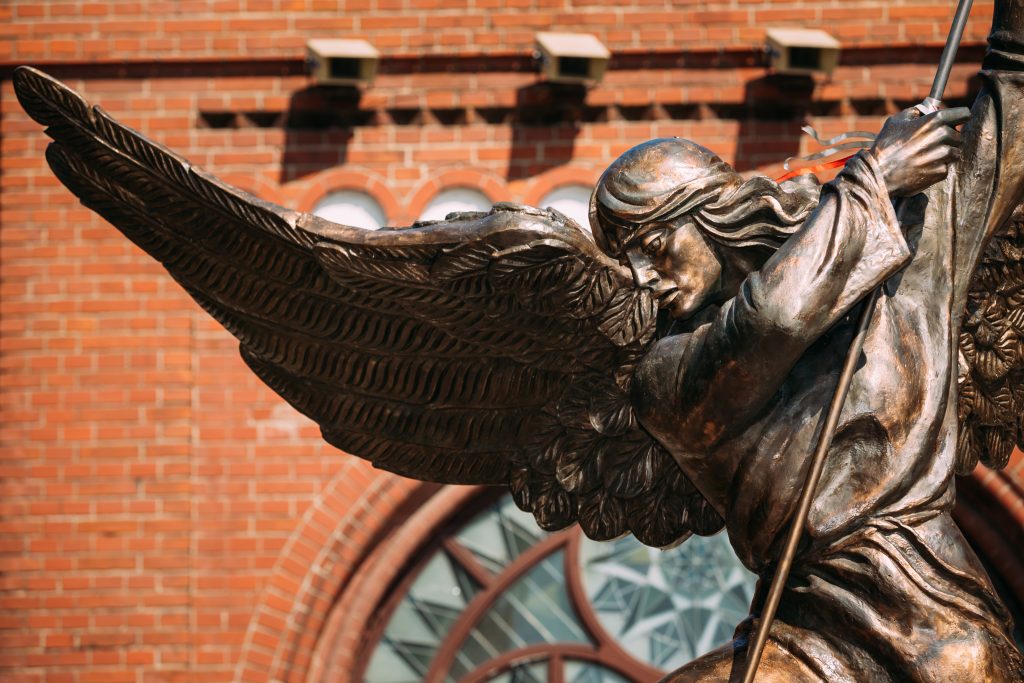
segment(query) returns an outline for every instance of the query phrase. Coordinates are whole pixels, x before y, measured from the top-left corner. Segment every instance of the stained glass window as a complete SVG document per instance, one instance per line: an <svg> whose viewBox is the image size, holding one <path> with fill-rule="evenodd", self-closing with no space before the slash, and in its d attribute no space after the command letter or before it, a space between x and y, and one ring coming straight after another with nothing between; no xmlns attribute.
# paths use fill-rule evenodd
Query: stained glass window
<svg viewBox="0 0 1024 683"><path fill-rule="evenodd" d="M730 640L733 628L747 613L755 578L740 565L725 537L693 538L668 552L645 547L630 536L606 544L589 541L575 528L552 534L541 531L530 515L519 511L506 495L443 535L401 584L401 588L382 609L379 639L363 668L364 683L419 683L426 680L448 683L545 683L550 679L573 683L631 683L655 678Z"/></svg>
<svg viewBox="0 0 1024 683"><path fill-rule="evenodd" d="M454 683L488 661L509 651L525 649L533 645L563 643L591 643L570 604L565 584L563 551L558 550L540 561L497 596L494 602L459 647L445 680Z"/></svg>
<svg viewBox="0 0 1024 683"><path fill-rule="evenodd" d="M736 625L747 616L756 578L739 563L723 533L710 538L693 537L676 549L664 551L643 546L630 537L607 543L583 542L583 572L587 595L603 626L632 655L662 670L671 671L731 639Z"/></svg>

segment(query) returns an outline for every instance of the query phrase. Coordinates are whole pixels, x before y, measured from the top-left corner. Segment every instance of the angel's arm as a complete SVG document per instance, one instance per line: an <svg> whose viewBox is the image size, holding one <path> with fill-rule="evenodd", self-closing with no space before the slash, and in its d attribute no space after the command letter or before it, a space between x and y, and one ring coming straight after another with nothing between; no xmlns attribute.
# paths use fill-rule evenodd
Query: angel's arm
<svg viewBox="0 0 1024 683"><path fill-rule="evenodd" d="M1024 193L1024 0L997 0L989 42L989 50L983 63L983 89L972 108L972 118L963 133L962 159L955 189L957 208L955 213L956 249L955 281L957 289L956 310L962 310L968 286L986 245L994 233L1004 224Z"/></svg>
<svg viewBox="0 0 1024 683"><path fill-rule="evenodd" d="M663 338L648 355L636 373L635 398L644 424L660 434L670 433L689 449L709 449L727 432L742 429L776 393L802 354L857 303L908 262L911 256L894 213L879 169L869 154L854 159L839 177L824 188L821 204L800 229L766 263L763 268L747 277L737 296L727 302L712 321L698 328L692 335Z"/></svg>

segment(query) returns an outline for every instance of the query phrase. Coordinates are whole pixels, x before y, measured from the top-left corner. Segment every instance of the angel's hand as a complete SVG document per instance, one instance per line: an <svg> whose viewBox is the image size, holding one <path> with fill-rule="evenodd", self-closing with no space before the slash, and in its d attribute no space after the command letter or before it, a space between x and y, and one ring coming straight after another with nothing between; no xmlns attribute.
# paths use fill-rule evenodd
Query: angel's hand
<svg viewBox="0 0 1024 683"><path fill-rule="evenodd" d="M960 158L961 133L955 127L970 119L970 111L966 106L952 109L942 110L922 117L914 107L888 118L871 151L881 169L889 194L895 198L915 195L947 177L950 165Z"/></svg>

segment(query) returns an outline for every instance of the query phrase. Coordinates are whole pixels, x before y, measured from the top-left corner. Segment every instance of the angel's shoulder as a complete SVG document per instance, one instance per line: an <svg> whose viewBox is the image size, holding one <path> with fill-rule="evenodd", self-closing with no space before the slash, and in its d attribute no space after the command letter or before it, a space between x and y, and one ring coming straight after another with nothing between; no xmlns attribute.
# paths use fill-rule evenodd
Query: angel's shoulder
<svg viewBox="0 0 1024 683"><path fill-rule="evenodd" d="M653 343L634 369L631 386L631 399L638 418L649 430L661 432L668 430L678 419L677 411L681 386L681 371L692 337L690 333L668 335Z"/></svg>

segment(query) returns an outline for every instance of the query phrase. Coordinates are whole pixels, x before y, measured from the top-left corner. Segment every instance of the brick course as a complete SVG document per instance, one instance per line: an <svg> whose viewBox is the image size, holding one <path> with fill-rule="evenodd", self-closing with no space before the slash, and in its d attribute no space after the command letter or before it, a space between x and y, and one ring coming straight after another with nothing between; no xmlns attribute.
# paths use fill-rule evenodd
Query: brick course
<svg viewBox="0 0 1024 683"><path fill-rule="evenodd" d="M0 64L45 63L93 102L198 164L261 197L307 211L329 190L364 188L379 201L393 223L409 223L440 188L479 185L491 199L536 201L563 182L592 182L613 157L641 140L670 134L697 139L744 169L777 173L784 157L811 149L797 131L802 120L758 117L780 104L757 64L718 67L707 57L726 45L740 62L762 41L764 26L798 24L826 28L857 50L832 77L810 85L808 118L824 134L879 127L883 116L927 93L935 46L945 37L947 2L652 2L476 0L462 4L437 0L220 0L79 2L10 0L0 6ZM0 679L15 681L228 681L242 671L254 681L284 670L281 634L291 634L308 649L312 631L297 635L288 617L307 596L313 620L322 624L333 596L310 593L302 582L340 524L347 535L332 558L337 576L351 576L379 521L394 511L416 485L399 482L321 444L317 429L260 385L237 356L237 344L172 282L163 270L59 186L43 162L44 135L20 110L6 75L0 87L0 446ZM578 103L591 119L548 125L508 124L499 113L539 97L539 109L557 105L521 64L538 29L591 31L626 59ZM304 111L310 83L297 67L306 38L341 36L371 39L393 65L357 103L372 122L348 128L281 127L279 117ZM968 36L975 62L958 66L949 86L952 100L968 98L991 3L978 3ZM995 489L1024 526L1024 458L1017 456ZM436 54L445 71L418 71L412 55ZM367 511L357 505L367 490L394 497ZM304 672L310 652L295 660Z"/></svg>
<svg viewBox="0 0 1024 683"><path fill-rule="evenodd" d="M300 51L309 37L334 37L340 34L368 39L386 54L505 53L532 49L535 30L592 31L613 50L690 49L717 50L723 45L759 46L764 27L787 25L825 26L849 44L883 46L896 42L944 43L951 9L948 3L899 0L890 3L860 0L831 1L793 0L772 3L766 0L683 1L639 0L609 4L593 0L465 0L458 2L434 0L243 0L230 1L110 0L103 2L12 0L0 9L5 44L0 45L0 60L74 60L229 58L290 55ZM987 27L984 17L991 14L991 3L978 3L967 39L983 40Z"/></svg>

